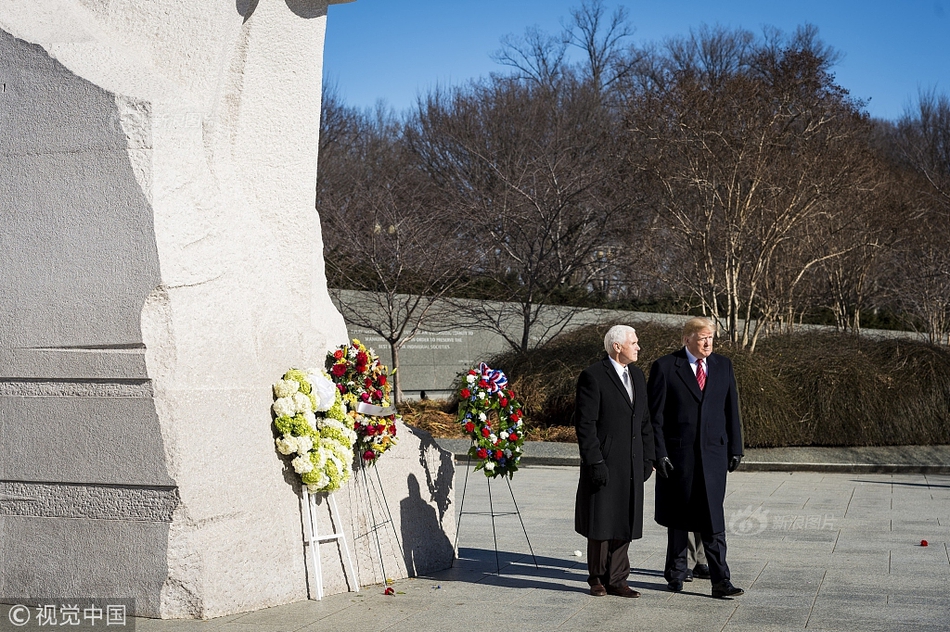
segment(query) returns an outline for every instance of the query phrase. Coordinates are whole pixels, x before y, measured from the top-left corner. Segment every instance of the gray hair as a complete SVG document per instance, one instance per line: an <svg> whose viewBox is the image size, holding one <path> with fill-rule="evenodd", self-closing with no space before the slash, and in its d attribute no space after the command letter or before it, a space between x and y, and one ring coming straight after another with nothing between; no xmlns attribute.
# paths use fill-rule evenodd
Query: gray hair
<svg viewBox="0 0 950 632"><path fill-rule="evenodd" d="M635 334L636 330L632 327L627 325L615 325L610 328L605 335L604 342L605 351L610 355L614 342L622 345L625 343L629 336Z"/></svg>

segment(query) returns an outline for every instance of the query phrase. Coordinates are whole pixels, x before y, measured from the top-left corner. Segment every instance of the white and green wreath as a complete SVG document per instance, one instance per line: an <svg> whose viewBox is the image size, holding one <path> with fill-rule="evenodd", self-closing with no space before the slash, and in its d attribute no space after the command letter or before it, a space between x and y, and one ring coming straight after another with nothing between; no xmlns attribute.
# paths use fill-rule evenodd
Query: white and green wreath
<svg viewBox="0 0 950 632"><path fill-rule="evenodd" d="M346 413L340 393L326 372L321 369L291 369L273 386L274 402L272 408L276 433L276 448L282 455L293 456L290 464L311 493L332 492L338 490L352 475L353 447L356 437L352 420Z"/></svg>

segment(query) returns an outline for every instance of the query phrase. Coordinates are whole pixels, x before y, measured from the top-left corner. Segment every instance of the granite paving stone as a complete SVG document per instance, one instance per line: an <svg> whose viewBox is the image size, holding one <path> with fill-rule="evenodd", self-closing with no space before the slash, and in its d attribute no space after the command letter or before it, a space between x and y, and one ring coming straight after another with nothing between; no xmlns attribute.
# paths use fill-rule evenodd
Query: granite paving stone
<svg viewBox="0 0 950 632"><path fill-rule="evenodd" d="M727 632L786 630L852 631L857 630L947 630L950 613L947 596L950 564L950 446L926 451L934 468L925 472L915 450L819 450L784 450L766 455L773 461L784 459L791 471L749 468L729 475L725 506L729 560L734 583L748 592L732 600L712 599L709 580L695 580L677 595L668 591L662 575L666 541L665 529L653 522L654 481L646 483L644 537L630 545L631 573L628 583L643 594L639 599L589 596L586 581L585 540L573 532L573 508L577 466L564 464L576 453L576 446L545 446L535 450L554 465L528 464L515 475L510 487L500 479L489 484L481 473L470 475L465 491L465 512L459 525L458 558L453 567L419 578L395 582L396 595L384 596L382 586L367 586L359 593L348 593L205 621L136 620L143 632L189 631L242 632L413 630L478 631L509 625L535 630L586 630L601 628L656 632L682 629ZM872 457L894 470L879 473L843 469L849 462L873 466ZM460 469L456 482L456 503L461 499L464 471ZM495 518L494 537L488 509L490 488ZM835 467L803 468L811 462ZM495 541L501 573L496 573ZM902 459L910 468L901 474Z"/></svg>

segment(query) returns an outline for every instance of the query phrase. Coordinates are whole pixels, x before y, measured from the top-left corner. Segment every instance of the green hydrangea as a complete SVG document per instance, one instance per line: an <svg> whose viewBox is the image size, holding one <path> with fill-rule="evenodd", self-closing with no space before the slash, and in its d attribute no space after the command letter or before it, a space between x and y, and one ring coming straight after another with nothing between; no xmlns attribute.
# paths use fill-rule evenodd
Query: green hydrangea
<svg viewBox="0 0 950 632"><path fill-rule="evenodd" d="M300 391L308 395L310 394L312 388L306 375L304 372L298 369L290 369L283 377L284 380L292 380L297 381L300 385Z"/></svg>

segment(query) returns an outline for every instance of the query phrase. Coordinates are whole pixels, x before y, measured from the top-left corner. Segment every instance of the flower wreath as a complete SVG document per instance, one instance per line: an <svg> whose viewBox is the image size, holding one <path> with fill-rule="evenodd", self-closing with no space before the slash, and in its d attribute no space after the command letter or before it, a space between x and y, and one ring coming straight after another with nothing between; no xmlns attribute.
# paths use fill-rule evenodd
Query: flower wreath
<svg viewBox="0 0 950 632"><path fill-rule="evenodd" d="M277 435L276 444L278 451L285 456L295 455L290 464L311 493L337 491L350 477L352 472L353 446L356 437L351 420L346 414L342 399L327 373L319 369L298 370L292 369L273 385L274 402L272 408Z"/></svg>
<svg viewBox="0 0 950 632"><path fill-rule="evenodd" d="M347 406L357 437L357 448L364 463L372 463L397 443L396 422L399 418L391 404L387 367L379 362L378 357L372 349L368 349L356 338L351 343L340 347L328 355L327 363L331 377Z"/></svg>
<svg viewBox="0 0 950 632"><path fill-rule="evenodd" d="M475 469L482 469L487 477L493 478L500 475L511 478L518 467L523 450L524 436L522 429L524 424L521 404L516 400L512 391L507 389L507 378L501 370L493 370L482 361L477 368L469 370L458 393L459 403L458 420L472 439L472 445L467 454L479 461Z"/></svg>

